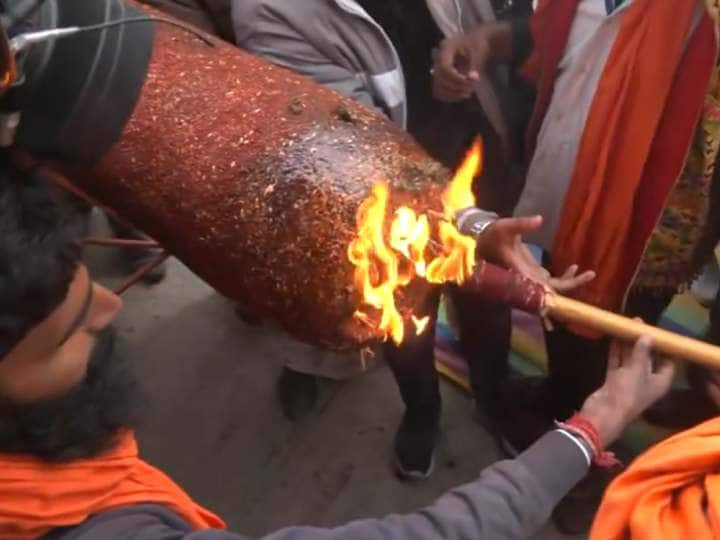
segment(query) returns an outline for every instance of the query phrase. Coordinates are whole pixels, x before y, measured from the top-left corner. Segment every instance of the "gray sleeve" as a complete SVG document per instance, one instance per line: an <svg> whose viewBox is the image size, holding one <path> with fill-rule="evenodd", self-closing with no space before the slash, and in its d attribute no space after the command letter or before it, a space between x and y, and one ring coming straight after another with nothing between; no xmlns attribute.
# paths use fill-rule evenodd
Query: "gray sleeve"
<svg viewBox="0 0 720 540"><path fill-rule="evenodd" d="M476 481L448 492L427 508L408 515L391 515L381 519L358 520L339 527L328 529L313 527L291 527L274 532L261 539L266 540L434 540L440 538L451 538L459 540L487 540L521 539L530 537L547 521L553 508L568 491L586 474L588 467L586 459L579 447L566 436L554 431L545 435L516 459L499 462L485 469ZM63 540L224 540L249 540L245 537L224 531L203 531L191 532L186 524L168 511L153 507L136 507L98 516L64 536L56 537Z"/></svg>
<svg viewBox="0 0 720 540"><path fill-rule="evenodd" d="M545 435L516 459L501 461L485 469L476 481L448 492L429 507L413 514L393 515L380 519L359 520L331 530L307 527L293 527L272 533L261 540L436 540L440 538L452 538L460 540L472 540L487 539L496 540L528 538L535 534L547 521L554 507L587 472L588 464L580 448L568 438L555 430Z"/></svg>
<svg viewBox="0 0 720 540"><path fill-rule="evenodd" d="M280 11L257 0L232 0L233 25L237 46L261 57L274 64L290 69L361 103L369 107L378 109L362 78L348 69L339 65L313 45L312 39L284 18Z"/></svg>

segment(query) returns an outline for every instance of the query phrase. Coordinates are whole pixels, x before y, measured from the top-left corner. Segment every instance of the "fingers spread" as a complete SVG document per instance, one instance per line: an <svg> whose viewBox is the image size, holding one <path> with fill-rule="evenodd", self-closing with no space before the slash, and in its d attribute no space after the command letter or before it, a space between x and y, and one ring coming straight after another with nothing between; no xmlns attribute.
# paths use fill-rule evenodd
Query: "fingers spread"
<svg viewBox="0 0 720 540"><path fill-rule="evenodd" d="M494 226L498 229L507 234L518 235L522 235L537 230L542 224L542 218L538 216L528 217L504 218L497 221Z"/></svg>
<svg viewBox="0 0 720 540"><path fill-rule="evenodd" d="M565 280L574 278L579 268L577 264L573 264L569 267L568 267L560 279Z"/></svg>
<svg viewBox="0 0 720 540"><path fill-rule="evenodd" d="M522 260L524 265L528 268L532 268L535 275L539 276L539 281L542 283L547 283L550 278L550 274L548 270L539 264L535 258L532 253L526 250L519 250L519 256Z"/></svg>
<svg viewBox="0 0 720 540"><path fill-rule="evenodd" d="M567 292L579 288L579 287L588 283L596 278L596 273L592 271L587 271L577 276L567 271L561 278L552 278L547 282L552 288L559 292ZM575 267L575 271L577 271L577 267Z"/></svg>

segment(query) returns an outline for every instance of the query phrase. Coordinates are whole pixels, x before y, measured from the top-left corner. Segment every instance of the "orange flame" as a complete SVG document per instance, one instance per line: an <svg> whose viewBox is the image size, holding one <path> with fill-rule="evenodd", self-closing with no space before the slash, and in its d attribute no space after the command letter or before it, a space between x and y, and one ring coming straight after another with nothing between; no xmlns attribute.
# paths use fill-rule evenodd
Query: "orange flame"
<svg viewBox="0 0 720 540"><path fill-rule="evenodd" d="M357 235L348 248L348 258L355 267L354 278L356 289L362 294L362 304L380 311L380 320L377 324L385 339L390 338L398 345L405 338L405 322L395 303L395 294L398 289L407 285L415 278L423 278L434 284L449 282L461 283L471 275L475 265L475 240L459 233L452 223L456 212L475 205L471 183L482 166L482 147L477 141L442 195L444 221L438 222L436 238L431 241L431 226L427 215L417 213L410 208L402 206L395 211L391 223L385 224L390 196L387 184L383 182L376 184L368 198L360 206L357 213ZM424 332L430 320L428 316L419 319L411 315L417 336ZM369 325L373 319L360 308L354 315ZM427 248L432 244L439 245L442 252L431 258Z"/></svg>
<svg viewBox="0 0 720 540"><path fill-rule="evenodd" d="M421 335L427 327L430 320L430 316L423 317L422 319L418 319L412 314L411 319L416 328L416 335Z"/></svg>

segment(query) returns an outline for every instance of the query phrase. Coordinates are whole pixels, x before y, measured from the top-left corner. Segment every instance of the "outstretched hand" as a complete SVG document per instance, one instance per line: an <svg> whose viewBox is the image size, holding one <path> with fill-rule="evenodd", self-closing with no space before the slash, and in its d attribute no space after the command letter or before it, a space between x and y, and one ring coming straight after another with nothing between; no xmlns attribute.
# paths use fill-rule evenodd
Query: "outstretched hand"
<svg viewBox="0 0 720 540"><path fill-rule="evenodd" d="M578 274L578 265L572 265L560 277L552 277L548 271L539 264L527 246L522 240L523 236L536 230L542 225L542 219L541 216L506 218L499 219L477 238L478 254L490 262L501 265L522 274L530 279L543 284L559 292L567 292L579 287L593 280L596 274L592 271L586 271Z"/></svg>
<svg viewBox="0 0 720 540"><path fill-rule="evenodd" d="M675 370L673 362L665 361L653 370L653 360L651 354L651 340L644 336L633 345L616 341L611 344L605 382L603 386L586 399L580 414L595 424L605 447L615 441L626 427L646 409L666 393L670 388Z"/></svg>

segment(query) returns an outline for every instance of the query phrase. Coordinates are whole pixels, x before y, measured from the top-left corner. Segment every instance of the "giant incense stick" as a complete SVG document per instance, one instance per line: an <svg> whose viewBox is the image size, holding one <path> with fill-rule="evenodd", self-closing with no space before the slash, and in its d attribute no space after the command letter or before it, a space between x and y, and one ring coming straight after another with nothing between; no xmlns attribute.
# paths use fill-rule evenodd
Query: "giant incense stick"
<svg viewBox="0 0 720 540"><path fill-rule="evenodd" d="M154 238L222 294L255 310L258 315L277 321L292 334L308 343L333 348L355 347L382 336L379 330L352 317L359 304L346 248L356 235L356 211L375 183L386 180L393 191L393 206L405 204L422 211L440 208L440 193L451 173L433 160L405 133L380 114L311 81L218 41L212 48L189 32L158 24L148 71L138 102L119 140L94 167L63 167L62 171L84 192ZM420 282L413 291L407 290L398 304L405 314L427 295L428 284Z"/></svg>

